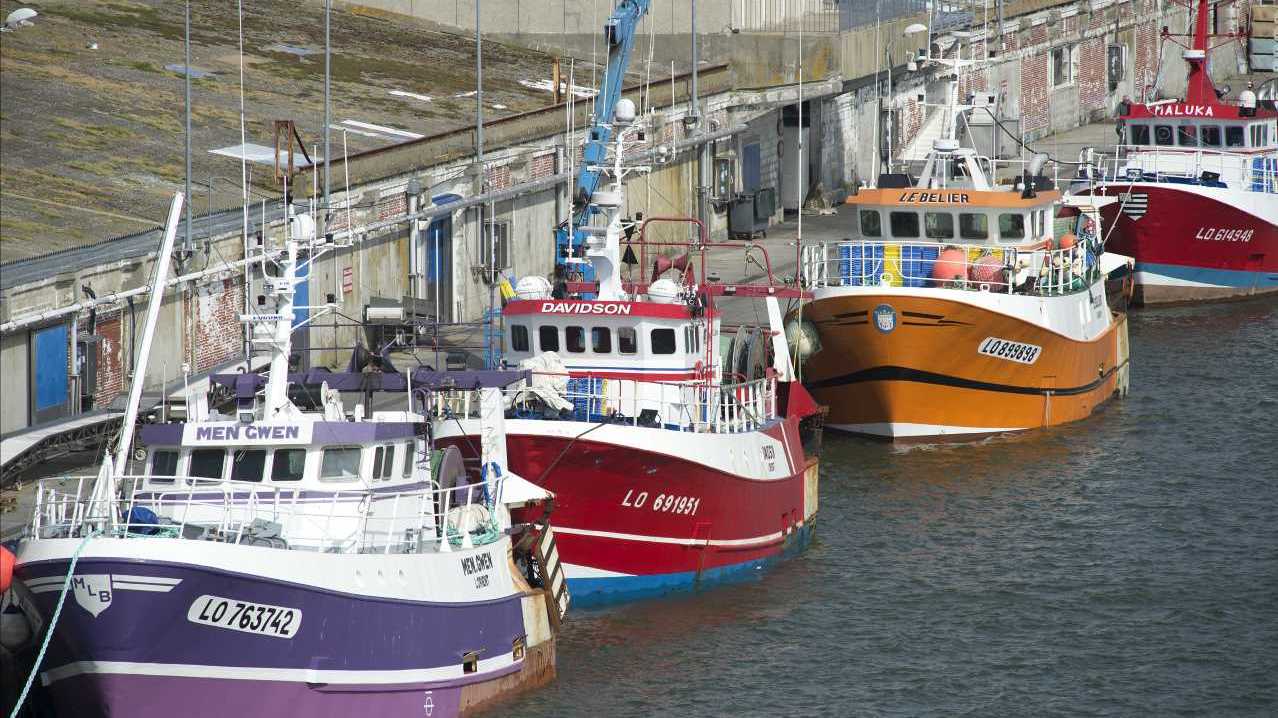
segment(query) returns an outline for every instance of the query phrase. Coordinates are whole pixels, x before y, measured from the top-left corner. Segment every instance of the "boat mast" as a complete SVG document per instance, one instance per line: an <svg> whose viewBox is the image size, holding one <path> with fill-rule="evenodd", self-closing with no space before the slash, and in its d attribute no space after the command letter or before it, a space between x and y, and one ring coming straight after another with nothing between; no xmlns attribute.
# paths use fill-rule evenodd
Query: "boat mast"
<svg viewBox="0 0 1278 718"><path fill-rule="evenodd" d="M1192 45L1184 54L1184 59L1190 64L1186 95L1186 103L1200 105L1216 104L1218 98L1214 85L1209 75L1207 65L1209 0L1197 0L1197 4Z"/></svg>

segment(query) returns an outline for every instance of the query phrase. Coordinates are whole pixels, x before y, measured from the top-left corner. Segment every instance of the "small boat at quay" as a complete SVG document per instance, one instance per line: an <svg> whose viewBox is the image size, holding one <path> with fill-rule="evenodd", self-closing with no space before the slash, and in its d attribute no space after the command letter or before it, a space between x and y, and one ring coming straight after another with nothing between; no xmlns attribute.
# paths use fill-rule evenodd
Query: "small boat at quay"
<svg viewBox="0 0 1278 718"><path fill-rule="evenodd" d="M904 174L883 174L875 188L864 189L847 200L852 238L803 245L802 272L814 298L801 309L801 323L789 329L798 337L803 381L818 401L830 407L826 425L839 430L894 440L965 438L1060 424L1085 418L1112 396L1127 392L1129 354L1125 313L1111 309L1106 293L1107 273L1127 268L1128 259L1105 251L1099 211L1113 198L1065 197L1035 171L1023 171L1014 184L995 185L996 168L990 160L950 138L937 139L916 182ZM951 83L949 111L954 117L970 108L957 101L957 78Z"/></svg>
<svg viewBox="0 0 1278 718"><path fill-rule="evenodd" d="M130 455L133 418L125 422L117 458L107 457L97 477L44 479L37 488L34 515L17 549L16 583L36 624L50 626L37 675L58 716L456 716L550 680L555 675L555 636L566 602L550 527L513 524L509 510L550 498L505 467L500 390L523 377L519 372L288 373L294 288L306 264L326 250L288 238L280 248L261 250L270 303L245 319L253 322L255 342L270 348L270 373L215 376L213 384L234 390L232 410L211 410L205 394L188 396L186 421L143 425L139 450ZM481 456L487 461L482 479L470 481L455 452L439 451L431 438L430 392L463 385L476 392L485 406ZM393 411L343 406L342 391L376 391L403 398L407 405ZM164 287L170 246L162 248L153 287ZM153 290L146 338L151 336L162 290ZM143 467L136 476L123 473L131 456ZM136 416L140 379L131 393L130 411ZM164 240L171 245L177 214L175 208ZM309 404L293 401L298 394L315 398Z"/></svg>
<svg viewBox="0 0 1278 718"><path fill-rule="evenodd" d="M770 269L766 284L725 285L707 278L705 229L692 220L650 218L640 221L623 218L625 173L647 168L622 166L636 131L633 104L619 101L610 156L601 169L611 180L590 197L590 213L601 221L582 228L588 239L579 253L598 282L572 282L564 296L553 296L550 282L542 277L524 277L503 312L504 359L534 373L532 384L507 390L510 467L520 475L555 494L554 526L569 585L577 605L634 599L746 577L808 544L816 517L821 410L793 376L778 301L801 293L772 281ZM466 451L480 431L472 402L439 394L457 420L441 424L435 439ZM766 304L768 325L726 328L717 300L738 296ZM650 240L646 231L656 222L694 222L694 239L675 248ZM637 246L641 255L630 264L654 267L648 283L623 282L622 269ZM755 261L770 267L764 248L753 247ZM657 255L666 250L684 253L673 258Z"/></svg>
<svg viewBox="0 0 1278 718"><path fill-rule="evenodd" d="M1129 104L1120 118L1121 143L1113 157L1099 158L1085 150L1076 193L1107 196L1120 200L1104 210L1106 222L1117 229L1108 246L1135 259L1135 301L1145 304L1170 303L1225 299L1278 292L1278 112L1272 101L1260 102L1249 88L1234 102L1225 102L1208 74L1209 17L1224 11L1222 5L1197 0L1192 43L1182 54L1189 67L1185 98Z"/></svg>

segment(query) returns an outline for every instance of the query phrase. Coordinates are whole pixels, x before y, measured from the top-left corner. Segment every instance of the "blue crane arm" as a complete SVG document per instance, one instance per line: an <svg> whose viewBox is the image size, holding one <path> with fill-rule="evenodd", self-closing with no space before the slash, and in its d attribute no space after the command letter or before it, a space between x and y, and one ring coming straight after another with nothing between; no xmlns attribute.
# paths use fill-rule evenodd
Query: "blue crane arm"
<svg viewBox="0 0 1278 718"><path fill-rule="evenodd" d="M608 62L602 86L595 98L593 121L583 152L583 161L577 173L572 200L573 206L571 224L558 230L556 245L556 265L562 265L567 257L567 248L572 240L577 239L577 228L589 218L589 200L598 185L601 173L595 168L606 162L608 144L611 139L611 128L616 106L620 98L639 23L650 8L650 0L620 0L604 28L608 52Z"/></svg>

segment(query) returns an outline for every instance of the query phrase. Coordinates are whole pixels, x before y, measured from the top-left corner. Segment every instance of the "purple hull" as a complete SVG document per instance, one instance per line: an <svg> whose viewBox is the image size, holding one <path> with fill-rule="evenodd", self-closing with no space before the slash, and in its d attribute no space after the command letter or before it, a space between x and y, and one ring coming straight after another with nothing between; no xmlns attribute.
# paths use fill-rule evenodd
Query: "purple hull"
<svg viewBox="0 0 1278 718"><path fill-rule="evenodd" d="M370 597L184 564L143 561L84 559L74 573L89 582L69 593L43 666L43 679L60 715L112 715L324 716L377 715L449 716L457 713L462 687L496 680L521 669L511 651L525 636L520 593L487 602L435 603ZM210 596L295 610L297 623L288 638L208 625L192 619ZM44 616L52 615L67 567L64 560L22 565L18 577L34 590L36 602ZM467 654L478 659L469 673L462 667ZM300 553L296 560L324 560Z"/></svg>

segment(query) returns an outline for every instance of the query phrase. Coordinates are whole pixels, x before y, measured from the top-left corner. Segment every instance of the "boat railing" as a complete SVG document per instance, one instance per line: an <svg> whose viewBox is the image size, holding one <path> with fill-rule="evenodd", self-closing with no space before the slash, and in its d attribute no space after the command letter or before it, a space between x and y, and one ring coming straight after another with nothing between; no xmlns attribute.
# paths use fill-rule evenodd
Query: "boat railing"
<svg viewBox="0 0 1278 718"><path fill-rule="evenodd" d="M78 538L92 530L117 538L181 538L329 553L415 553L485 545L501 538L508 523L498 501L504 480L497 476L482 482L444 489L431 482L429 488L397 490L372 487L321 489L263 485L259 483L187 477L164 477L165 486L140 475L116 478L116 495L104 498L95 494L97 476L47 478L38 482L29 535L38 538Z"/></svg>
<svg viewBox="0 0 1278 718"><path fill-rule="evenodd" d="M856 240L804 244L801 268L806 287L878 287L935 288L1039 296L1061 295L1082 291L1097 279L1100 269L1093 241L1086 238L1073 246L1056 249L979 244L943 243L938 241Z"/></svg>
<svg viewBox="0 0 1278 718"><path fill-rule="evenodd" d="M1113 155L1107 155L1096 163L1094 170L1085 167L1081 179L1093 179L1120 182L1125 180L1135 182L1167 182L1224 186L1255 192L1278 193L1278 151L1239 152L1226 149L1211 149L1150 145L1118 145Z"/></svg>
<svg viewBox="0 0 1278 718"><path fill-rule="evenodd" d="M533 372L534 376L567 379L567 389L554 392L570 405L570 409L554 410L544 396L545 388L534 386L513 386L505 390L507 411L517 419L564 419L704 433L736 433L756 430L778 416L777 383L774 375L728 384L714 384L696 380L676 382L607 378L575 373L570 377L564 374ZM432 414L438 419L479 418L480 405L478 393L470 390L433 391L430 398Z"/></svg>

